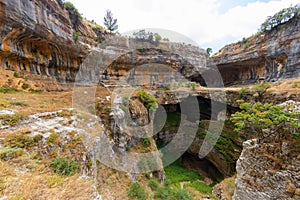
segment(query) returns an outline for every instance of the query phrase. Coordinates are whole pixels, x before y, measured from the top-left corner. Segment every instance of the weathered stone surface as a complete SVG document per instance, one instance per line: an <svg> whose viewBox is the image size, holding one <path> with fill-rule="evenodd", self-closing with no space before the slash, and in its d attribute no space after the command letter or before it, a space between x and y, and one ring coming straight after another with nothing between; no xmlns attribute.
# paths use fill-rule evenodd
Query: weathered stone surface
<svg viewBox="0 0 300 200"><path fill-rule="evenodd" d="M299 171L300 161L295 158L295 153L287 157L281 155L282 145L276 142L270 143L261 143L255 139L244 142L242 153L237 163L237 171L236 188L234 196L234 200L267 199L295 199L295 191L298 186L299 188Z"/></svg>
<svg viewBox="0 0 300 200"><path fill-rule="evenodd" d="M222 48L220 51L213 55L213 59L218 67L223 78L225 84L242 83L249 83L258 81L260 79L267 81L276 81L283 78L294 78L300 76L300 47L300 39L299 41L300 34L299 30L300 26L300 17L298 16L268 33L257 34L240 42L228 45Z"/></svg>
<svg viewBox="0 0 300 200"><path fill-rule="evenodd" d="M1 11L0 20L0 67L6 69L17 70L15 71L24 70L34 74L43 75L50 77L54 77L58 82L73 81L75 74L87 53L91 45L97 45L94 40L97 36L89 26L84 22L80 20L70 20L78 17L78 16L68 12L64 7L60 0L52 1L48 1L44 0L40 1L35 0L31 1L27 0L0 0L0 7ZM76 31L80 36L79 41L75 41L73 36Z"/></svg>

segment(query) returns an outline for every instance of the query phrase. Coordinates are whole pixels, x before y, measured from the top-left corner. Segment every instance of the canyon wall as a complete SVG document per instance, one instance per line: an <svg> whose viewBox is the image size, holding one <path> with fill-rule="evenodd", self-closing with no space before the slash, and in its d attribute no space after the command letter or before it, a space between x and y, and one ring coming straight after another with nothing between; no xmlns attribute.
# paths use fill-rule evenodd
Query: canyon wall
<svg viewBox="0 0 300 200"><path fill-rule="evenodd" d="M225 46L215 54L212 57L215 63L219 69L224 81L227 85L236 83L241 84L253 83L262 80L273 82L285 78L294 78L300 76L300 34L299 30L300 26L300 15L287 22L277 27L272 31L264 33L258 33L248 38L236 43Z"/></svg>
<svg viewBox="0 0 300 200"><path fill-rule="evenodd" d="M0 0L0 33L0 67L6 69L19 71L23 70L34 74L43 75L56 78L57 81L62 82L74 80L74 74L75 74L91 46L96 45L95 39L97 36L92 29L84 21L80 20L78 15L71 10L65 9L63 4L60 0L56 1L36 0L29 1L17 0ZM73 37L77 34L80 35L80 38Z"/></svg>

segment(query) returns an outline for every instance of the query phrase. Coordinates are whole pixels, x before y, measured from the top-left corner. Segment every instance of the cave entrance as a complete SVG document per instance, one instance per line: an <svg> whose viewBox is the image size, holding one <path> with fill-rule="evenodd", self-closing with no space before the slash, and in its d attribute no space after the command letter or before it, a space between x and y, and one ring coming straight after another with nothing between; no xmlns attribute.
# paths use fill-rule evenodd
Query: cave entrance
<svg viewBox="0 0 300 200"><path fill-rule="evenodd" d="M154 136L158 149L162 148L170 142L177 133L179 127L181 122L182 115L187 116L187 120L191 122L196 122L197 120L217 120L217 113L212 113L211 104L211 100L201 97L197 97L198 102L200 110L200 119L199 118L199 113L194 113L196 109L190 108L182 113L180 108L180 104L175 104L163 105L164 110L167 115L162 129ZM195 154L185 152L179 159L178 161L182 163L188 170L197 171L204 179L205 183L210 184L214 181L220 181L224 178L223 176L212 162L211 162L206 158L201 159ZM154 124L157 117L161 121L161 117L160 109L157 110L154 120Z"/></svg>

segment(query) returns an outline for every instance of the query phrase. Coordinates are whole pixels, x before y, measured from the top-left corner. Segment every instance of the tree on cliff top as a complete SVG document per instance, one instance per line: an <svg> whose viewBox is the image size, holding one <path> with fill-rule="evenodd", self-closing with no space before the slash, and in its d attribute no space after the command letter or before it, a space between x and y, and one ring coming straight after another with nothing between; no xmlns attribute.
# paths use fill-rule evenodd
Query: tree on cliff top
<svg viewBox="0 0 300 200"><path fill-rule="evenodd" d="M282 9L282 10L276 13L272 16L268 16L268 17L262 25L261 24L260 30L264 32L269 31L278 26L285 23L295 17L300 15L300 9L299 4L297 5Z"/></svg>
<svg viewBox="0 0 300 200"><path fill-rule="evenodd" d="M114 19L113 16L112 12L109 9L108 11L107 9L106 14L104 18L104 24L108 30L114 32L112 31L116 31L118 29L117 20L118 19Z"/></svg>
<svg viewBox="0 0 300 200"><path fill-rule="evenodd" d="M273 105L268 103L264 104L258 102L254 104L247 103L241 102L240 108L242 111L236 113L231 115L231 119L235 124L235 131L239 132L240 131L246 128L250 128L254 133L258 135L259 139L267 138L272 135L272 138L278 138L280 141L285 136L289 134L295 135L299 135L298 131L300 130L300 112L291 112L285 111L283 107L279 105Z"/></svg>

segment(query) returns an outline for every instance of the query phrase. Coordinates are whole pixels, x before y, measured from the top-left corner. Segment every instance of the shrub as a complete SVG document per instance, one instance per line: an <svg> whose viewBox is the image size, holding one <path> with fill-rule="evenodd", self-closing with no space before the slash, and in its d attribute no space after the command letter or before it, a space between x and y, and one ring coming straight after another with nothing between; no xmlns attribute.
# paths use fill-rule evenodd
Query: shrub
<svg viewBox="0 0 300 200"><path fill-rule="evenodd" d="M27 89L29 88L29 84L25 83L23 84L22 85L22 89L26 90Z"/></svg>
<svg viewBox="0 0 300 200"><path fill-rule="evenodd" d="M249 88L245 87L242 87L239 92L240 92L241 95L245 95L250 93L250 92Z"/></svg>
<svg viewBox="0 0 300 200"><path fill-rule="evenodd" d="M138 91L138 97L141 99L148 110L149 111L155 111L158 107L157 101L155 97L152 95L144 91Z"/></svg>
<svg viewBox="0 0 300 200"><path fill-rule="evenodd" d="M79 168L77 162L72 160L68 157L64 158L56 158L51 161L50 165L52 168L53 172L59 175L71 176L77 173Z"/></svg>
<svg viewBox="0 0 300 200"><path fill-rule="evenodd" d="M4 142L5 146L8 146L12 148L26 148L31 147L35 145L35 142L33 138L26 134L18 134L16 135L11 135L5 138Z"/></svg>
<svg viewBox="0 0 300 200"><path fill-rule="evenodd" d="M71 2L67 1L68 2L64 2L64 7L68 10L73 10L74 12L79 18L80 19L82 20L83 17L81 15L78 10Z"/></svg>
<svg viewBox="0 0 300 200"><path fill-rule="evenodd" d="M154 196L156 199L165 200L170 200L174 199L175 191L173 190L169 187L160 187L162 188L158 188L154 195Z"/></svg>
<svg viewBox="0 0 300 200"><path fill-rule="evenodd" d="M184 189L185 190L179 189L174 195L175 198L173 199L188 200L193 200L192 196L188 193L188 191Z"/></svg>
<svg viewBox="0 0 300 200"><path fill-rule="evenodd" d="M142 140L144 145L147 146L149 146L151 143L151 139L149 138L143 138Z"/></svg>
<svg viewBox="0 0 300 200"><path fill-rule="evenodd" d="M299 5L295 5L295 6L287 8L285 8L276 13L272 16L270 16L266 19L264 23L261 24L260 30L264 32L273 30L276 27L287 22L288 21L297 16L299 16L300 12L300 10Z"/></svg>
<svg viewBox="0 0 300 200"><path fill-rule="evenodd" d="M58 134L54 132L52 133L51 133L49 137L47 139L47 144L51 144L55 142L59 137L59 134Z"/></svg>
<svg viewBox="0 0 300 200"><path fill-rule="evenodd" d="M159 180L154 179L150 179L148 182L148 186L150 187L152 191L156 191L159 187L160 185L158 181Z"/></svg>
<svg viewBox="0 0 300 200"><path fill-rule="evenodd" d="M123 105L121 105L118 107L126 113L127 112L127 108Z"/></svg>
<svg viewBox="0 0 300 200"><path fill-rule="evenodd" d="M21 156L23 154L23 150L19 148L2 148L0 151L0 159L5 160L6 160L6 161L11 159L14 158Z"/></svg>
<svg viewBox="0 0 300 200"><path fill-rule="evenodd" d="M76 32L73 33L73 38L75 42L79 40L80 36L80 33L76 31Z"/></svg>
<svg viewBox="0 0 300 200"><path fill-rule="evenodd" d="M24 119L25 116L21 113L16 113L12 115L4 114L6 115L0 115L0 120L3 120L4 122L4 124L9 125L13 125L17 124L20 120Z"/></svg>
<svg viewBox="0 0 300 200"><path fill-rule="evenodd" d="M147 194L146 192L139 183L132 183L130 186L128 192L127 190L128 197L133 198L131 199L146 200L148 195Z"/></svg>
<svg viewBox="0 0 300 200"><path fill-rule="evenodd" d="M253 91L256 92L260 95L264 94L268 88L269 89L271 87L271 83L267 83L269 82L265 83L258 84L253 87Z"/></svg>
<svg viewBox="0 0 300 200"><path fill-rule="evenodd" d="M125 97L122 97L122 103L124 106L128 106L129 104L129 100L131 99L127 96L123 96Z"/></svg>
<svg viewBox="0 0 300 200"><path fill-rule="evenodd" d="M279 136L279 140L285 134L291 134L292 130L300 130L300 124L299 120L300 116L300 112L285 112L282 106L269 104L263 104L259 102L253 104L249 103L242 103L240 106L241 111L235 113L231 115L231 119L234 124L236 133L247 128L251 128L252 131L257 134L260 139L266 137L266 130L269 130L269 135L273 134Z"/></svg>

